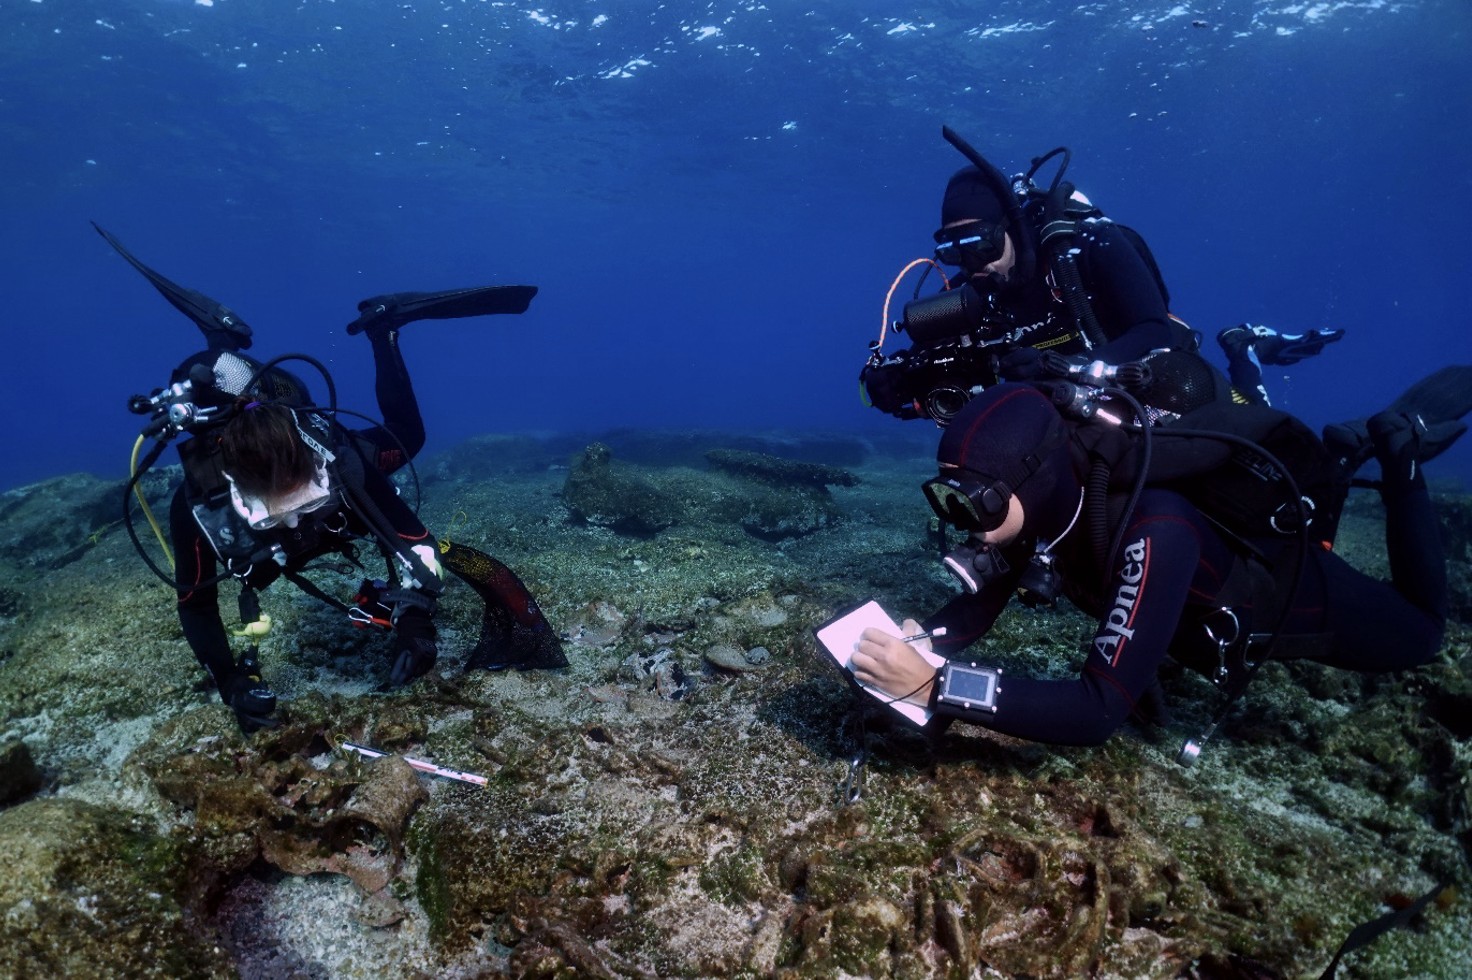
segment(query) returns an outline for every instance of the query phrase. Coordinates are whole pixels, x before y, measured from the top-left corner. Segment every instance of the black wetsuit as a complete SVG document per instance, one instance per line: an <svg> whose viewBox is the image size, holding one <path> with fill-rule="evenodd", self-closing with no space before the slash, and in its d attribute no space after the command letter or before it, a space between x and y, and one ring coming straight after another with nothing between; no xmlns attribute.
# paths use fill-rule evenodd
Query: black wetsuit
<svg viewBox="0 0 1472 980"><path fill-rule="evenodd" d="M340 447L343 452L360 451L370 465L363 466L362 491L402 539L411 546L432 541L429 532L398 494L386 476L406 464L425 444L424 428L407 369L398 349L396 332L371 332L375 364L375 390L384 425L343 434L357 443L357 448ZM207 583L220 572L216 554L193 516L184 485L175 493L170 510L170 531L175 553L175 580L178 593L178 613L185 637L199 662L220 684L235 666L229 641L218 606L218 587ZM312 559L340 551L356 539L373 538L373 532L358 513L342 501L341 488L334 488L338 505L309 515L296 529L281 527L261 534L263 538L280 541L288 558L286 568L272 560L255 566L245 578L245 583L255 589L265 588L285 571L298 569ZM425 635L433 634L427 616L415 616L400 625Z"/></svg>
<svg viewBox="0 0 1472 980"><path fill-rule="evenodd" d="M1192 349L1197 342L1189 329L1169 316L1167 301L1150 267L1119 226L1107 221L1083 222L1074 240L1078 271L1105 343L1088 352L1088 357L1114 364L1136 360L1155 348ZM1005 284L993 299L994 309L1022 333L1018 340L1025 347L1054 350L1063 354L1079 354L1087 351L1074 319L1041 270L1026 281L1011 287Z"/></svg>
<svg viewBox="0 0 1472 980"><path fill-rule="evenodd" d="M1218 608L1229 569L1237 559L1226 543L1191 503L1173 491L1150 489L1143 493L1123 539L1122 557L1102 598L1077 584L1098 579L1082 531L1077 529L1058 547L1058 566L1078 606L1101 620L1078 678L1069 680L1044 680L1005 675L995 714L938 707L937 714L979 724L1003 733L1052 744L1099 745L1133 713L1142 696L1151 689L1174 640L1202 614ZM1390 585L1360 573L1332 552L1312 549L1283 629L1286 634L1328 634L1332 638L1319 659L1331 666L1362 671L1392 671L1428 663L1439 649L1448 611L1447 582L1435 512L1423 482L1385 488L1387 547L1392 575ZM943 625L950 632L934 641L936 651L958 659L960 650L986 633L1011 596L1031 549L1007 556L1015 576L953 601L923 623L928 630ZM1285 549L1281 540L1261 543L1272 553Z"/></svg>

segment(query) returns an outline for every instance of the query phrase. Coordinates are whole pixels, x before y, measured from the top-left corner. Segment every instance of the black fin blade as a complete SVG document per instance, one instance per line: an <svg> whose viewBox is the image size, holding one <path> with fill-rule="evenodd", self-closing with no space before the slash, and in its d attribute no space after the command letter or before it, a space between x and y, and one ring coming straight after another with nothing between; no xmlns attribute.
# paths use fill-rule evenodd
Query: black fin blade
<svg viewBox="0 0 1472 980"><path fill-rule="evenodd" d="M241 350L248 349L252 345L251 327L224 305L197 291L183 287L156 272L134 257L117 239L92 221L92 226L124 259L144 276L164 297L168 302L198 325L204 334L211 349Z"/></svg>
<svg viewBox="0 0 1472 980"><path fill-rule="evenodd" d="M1427 425L1461 418L1472 411L1472 365L1447 365L1407 388L1388 409L1393 412L1409 415L1419 415Z"/></svg>
<svg viewBox="0 0 1472 980"><path fill-rule="evenodd" d="M420 319L444 319L496 314L519 314L526 311L538 290L535 286L504 285L475 287L437 292L406 292L382 295L363 300L358 305L361 316L347 327L348 333L355 334L370 326L381 325L391 329Z"/></svg>

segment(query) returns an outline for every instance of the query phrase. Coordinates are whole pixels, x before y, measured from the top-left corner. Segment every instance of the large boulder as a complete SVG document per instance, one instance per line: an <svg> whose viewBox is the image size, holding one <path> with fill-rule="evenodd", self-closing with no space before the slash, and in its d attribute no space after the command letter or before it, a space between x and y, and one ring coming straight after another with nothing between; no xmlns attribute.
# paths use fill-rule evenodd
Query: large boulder
<svg viewBox="0 0 1472 980"><path fill-rule="evenodd" d="M652 534L674 524L678 515L677 503L651 480L631 467L613 460L611 451L600 442L588 446L569 472L563 491L563 498L576 518L586 523L636 535Z"/></svg>

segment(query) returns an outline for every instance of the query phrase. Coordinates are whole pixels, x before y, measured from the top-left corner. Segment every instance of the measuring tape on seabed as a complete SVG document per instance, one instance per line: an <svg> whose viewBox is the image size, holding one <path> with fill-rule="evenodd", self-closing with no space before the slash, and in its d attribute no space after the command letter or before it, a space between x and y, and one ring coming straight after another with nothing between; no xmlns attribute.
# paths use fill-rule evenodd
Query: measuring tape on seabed
<svg viewBox="0 0 1472 980"><path fill-rule="evenodd" d="M488 781L486 777L446 767L439 766L429 762L404 755L403 760L412 768L420 772L486 787ZM342 742L341 747L358 753L368 758L381 758L391 754L350 742Z"/></svg>

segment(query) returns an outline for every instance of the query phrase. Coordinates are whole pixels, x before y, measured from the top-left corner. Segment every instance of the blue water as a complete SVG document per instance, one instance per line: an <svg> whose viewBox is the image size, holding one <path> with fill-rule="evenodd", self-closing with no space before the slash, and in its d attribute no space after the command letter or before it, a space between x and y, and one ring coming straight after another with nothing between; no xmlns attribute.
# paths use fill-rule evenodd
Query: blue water
<svg viewBox="0 0 1472 980"><path fill-rule="evenodd" d="M143 0L0 0L0 212L7 370L0 401L10 440L0 488L79 469L119 478L140 422L124 410L128 395L153 389L197 345L198 333L90 230L95 219L155 269L236 309L256 330L255 354L304 351L330 364L346 405L374 412L368 344L343 333L359 299L381 292L525 281L543 289L527 316L411 325L403 337L436 450L477 432L635 427L812 428L869 433L903 425L859 404L855 382L892 276L928 248L945 178L964 162L938 135L949 123L1009 173L1059 143L1073 147L1072 179L1111 215L1144 232L1167 274L1176 312L1209 334L1244 319L1290 329L1343 327L1348 338L1319 358L1268 378L1277 401L1315 424L1368 413L1435 365L1472 361L1466 304L1472 212L1472 5L1463 0L1407 2L1018 3L741 2L388 3ZM1472 476L1472 446L1459 446L1440 470Z"/></svg>

